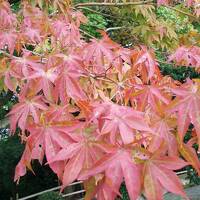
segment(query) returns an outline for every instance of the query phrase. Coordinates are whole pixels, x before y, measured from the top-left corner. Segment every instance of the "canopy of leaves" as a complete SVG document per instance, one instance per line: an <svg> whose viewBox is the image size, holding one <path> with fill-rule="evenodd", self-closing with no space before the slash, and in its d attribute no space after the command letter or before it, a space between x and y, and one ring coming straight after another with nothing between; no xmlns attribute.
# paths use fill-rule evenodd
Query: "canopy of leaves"
<svg viewBox="0 0 200 200"><path fill-rule="evenodd" d="M12 91L18 100L9 113L10 127L13 135L18 128L22 142L25 146L22 156L16 167L14 180L17 181L29 171L35 172L31 160L37 160L43 165L46 161L62 183L62 190L75 180L83 180L86 191L86 199L115 199L119 194L120 186L124 179L131 200L137 199L142 192L150 200L161 199L165 190L187 198L180 181L174 171L190 165L200 174L200 163L193 145L200 145L199 117L200 83L198 79L189 79L179 82L170 77L161 75L159 63L168 63L190 67L197 72L194 76L198 77L200 59L199 34L194 25L188 26L183 24L189 20L194 21L199 17L199 11L196 5L196 1L189 1L187 5L175 5L172 10L184 14L190 17L177 16L180 23L176 24L172 20L177 17L175 12L170 13L175 17L166 17L165 8L159 8L160 4L171 9L165 1L152 2L148 3L142 2L137 5L131 5L129 10L121 6L129 2L109 4L110 9L104 8L105 16L118 14L122 17L130 16L130 20L124 20L117 18L116 23L123 23L118 27L109 27L106 31L92 32L90 27L94 25L98 28L109 26L112 22L99 24L88 14L89 21L80 10L90 10L81 8L87 6L104 6L108 3L74 4L70 1L23 1L19 7L19 11L13 13L8 1L1 1L0 6L0 46L1 50L0 69L0 75L3 89ZM125 28L129 38L125 37L123 42L113 35L113 30ZM192 136L187 143L184 139L190 124L193 124ZM160 51L164 56L159 57L155 54ZM104 18L99 17L99 23ZM121 44L115 43L120 40Z"/></svg>

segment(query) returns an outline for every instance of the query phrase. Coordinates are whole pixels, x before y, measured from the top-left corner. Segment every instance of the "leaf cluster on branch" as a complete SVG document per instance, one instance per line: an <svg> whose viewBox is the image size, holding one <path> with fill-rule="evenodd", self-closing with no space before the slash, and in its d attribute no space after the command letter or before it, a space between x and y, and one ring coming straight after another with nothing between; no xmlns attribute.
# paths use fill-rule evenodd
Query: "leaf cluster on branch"
<svg viewBox="0 0 200 200"><path fill-rule="evenodd" d="M29 1L21 2L21 9L16 13L12 12L8 1L0 0L0 54L0 76L3 80L4 88L12 91L18 98L18 102L12 108L8 115L10 120L10 128L13 134L18 126L21 130L20 135L21 139L25 144L25 149L15 171L15 181L19 181L20 177L26 175L27 169L33 171L31 164L33 160L38 160L42 165L45 157L51 169L55 172L62 183L62 190L75 180L83 180L86 191L85 199L91 199L95 197L100 200L113 200L120 195L119 190L121 184L124 180L130 197L134 200L142 193L150 200L160 200L166 190L181 196L187 199L180 180L174 171L191 164L200 176L200 163L193 147L194 143L200 145L200 79L188 79L183 83L176 81L170 77L162 75L153 48L142 45L138 45L131 49L123 47L109 38L106 32L100 31L102 36L99 40L93 37L88 39L88 33L81 29L81 24L87 23L87 18L68 1L34 1L31 5ZM200 47L196 45L188 46L182 45L169 57L168 62L172 61L178 65L193 66L198 72L200 67ZM186 144L183 140L191 123L193 124L192 137ZM167 3L158 1L158 5Z"/></svg>

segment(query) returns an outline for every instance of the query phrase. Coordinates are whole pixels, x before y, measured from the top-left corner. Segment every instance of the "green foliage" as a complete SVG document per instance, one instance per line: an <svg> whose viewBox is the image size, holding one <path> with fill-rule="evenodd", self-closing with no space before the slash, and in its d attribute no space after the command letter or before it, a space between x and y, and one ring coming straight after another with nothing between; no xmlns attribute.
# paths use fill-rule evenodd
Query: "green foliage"
<svg viewBox="0 0 200 200"><path fill-rule="evenodd" d="M33 165L33 169L35 173L35 175L31 172L30 172L20 180L20 184L18 185L13 181L15 168L21 156L24 149L24 146L20 143L20 139L16 134L15 136L9 137L3 140L0 140L0 160L1 158L0 167L0 199L3 200L9 200L11 196L12 198L13 196L14 200L17 193L22 197L47 189L49 189L49 187L53 187L58 185L58 182L56 177L47 165L45 166L41 166L38 162L34 162ZM2 129L5 131L8 129Z"/></svg>
<svg viewBox="0 0 200 200"><path fill-rule="evenodd" d="M122 196L122 200L130 200L126 187L124 183L123 183L120 188L120 192Z"/></svg>
<svg viewBox="0 0 200 200"><path fill-rule="evenodd" d="M100 33L97 31L100 30L105 29L107 24L107 23L104 17L101 15L93 13L90 13L86 12L85 15L86 15L88 19L88 23L85 25L81 25L82 30L85 31L91 35L95 37L100 37Z"/></svg>
<svg viewBox="0 0 200 200"><path fill-rule="evenodd" d="M182 34L186 33L190 31L194 28L190 21L188 16L184 15L177 14L177 12L171 9L166 7L160 6L156 11L158 17L163 19L168 23L172 23L175 27L175 31L180 34Z"/></svg>
<svg viewBox="0 0 200 200"><path fill-rule="evenodd" d="M13 136L15 137L10 137L6 140L1 140L0 143L0 160L1 158L0 167L0 199L4 199L5 200L9 199L9 197L14 195L16 190L16 186L14 182L13 183L14 171L15 167L23 151L23 145L20 144L19 139L17 136Z"/></svg>
<svg viewBox="0 0 200 200"><path fill-rule="evenodd" d="M14 12L18 12L20 8L21 1L15 0L11 0L13 1L11 5L11 7Z"/></svg>
<svg viewBox="0 0 200 200"><path fill-rule="evenodd" d="M192 167L188 166L187 168L186 166L187 174L187 179L189 179L189 184L190 186L195 185L200 185L200 178L196 172Z"/></svg>
<svg viewBox="0 0 200 200"><path fill-rule="evenodd" d="M52 191L53 192L49 192L42 195L37 198L37 200L64 200L64 198L58 193L60 192L56 192Z"/></svg>
<svg viewBox="0 0 200 200"><path fill-rule="evenodd" d="M196 22L193 22L193 25L196 30L200 33L200 23Z"/></svg>
<svg viewBox="0 0 200 200"><path fill-rule="evenodd" d="M5 116L13 105L15 102L16 104L17 99L13 94L11 91L7 91L9 92L2 91L0 94L0 120L4 119L5 117Z"/></svg>
<svg viewBox="0 0 200 200"><path fill-rule="evenodd" d="M163 75L168 75L172 77L172 78L181 82L185 81L187 77L188 78L198 78L200 77L200 73L199 75L194 69L187 67L177 67L173 65L161 64L160 67L161 71Z"/></svg>

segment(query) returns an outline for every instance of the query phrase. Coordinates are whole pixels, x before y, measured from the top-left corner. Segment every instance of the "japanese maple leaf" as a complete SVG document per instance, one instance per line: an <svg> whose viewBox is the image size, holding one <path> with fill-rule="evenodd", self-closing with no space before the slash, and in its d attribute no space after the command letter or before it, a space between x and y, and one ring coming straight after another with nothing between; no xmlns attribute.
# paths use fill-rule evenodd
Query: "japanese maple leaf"
<svg viewBox="0 0 200 200"><path fill-rule="evenodd" d="M116 193L114 196L110 194L110 190L113 192L112 187L116 189L113 191L118 191L121 184L124 178L126 186L129 196L131 200L136 200L138 197L141 191L141 181L140 166L135 164L132 159L131 154L132 153L127 150L118 148L116 150L111 153L109 153L96 162L94 166L85 172L80 178L82 180L87 179L88 177L96 175L100 173L105 173L106 178L110 181L110 185L109 185L111 188L106 190L105 187L103 191L104 193L105 191L105 196L108 195L114 200L114 197L116 197Z"/></svg>
<svg viewBox="0 0 200 200"><path fill-rule="evenodd" d="M166 144L169 157L170 156L178 156L178 150L177 145L176 138L173 134L172 131L176 128L176 124L177 120L176 119L176 115L174 115L174 116L166 112L164 107L165 106L161 107L160 112L159 114L152 113L151 121L151 125L153 130L154 136L150 145L149 148L150 151L153 152L157 149L157 147L161 145L163 141L164 140Z"/></svg>
<svg viewBox="0 0 200 200"><path fill-rule="evenodd" d="M115 143L118 132L119 132L122 140L124 144L127 144L133 142L134 136L134 131L132 130L146 131L151 132L151 130L148 125L145 121L144 114L143 112L136 111L129 107L125 106L121 106L116 104L109 103L105 103L103 104L99 104L94 112L95 117L98 118L100 115L100 120L103 120L100 130L101 134L110 134L110 139L111 143Z"/></svg>
<svg viewBox="0 0 200 200"><path fill-rule="evenodd" d="M26 98L28 97L22 95L20 96L19 97L19 103L15 104L11 110L8 114L8 115L10 119L10 127L13 132L15 131L17 123L22 130L23 131L25 130L27 123L28 117L30 117L30 115L37 124L39 121L39 112L47 109L47 107L42 100L42 96L35 96L31 98Z"/></svg>
<svg viewBox="0 0 200 200"><path fill-rule="evenodd" d="M119 47L119 48L115 50L115 57L111 64L113 64L114 67L122 74L126 72L124 68L126 67L124 67L124 63L125 63L129 65L131 64L131 57L130 59L131 52L130 50L125 48Z"/></svg>
<svg viewBox="0 0 200 200"><path fill-rule="evenodd" d="M10 4L6 1L2 1L0 4L0 23L1 29L8 29L12 27L14 27L15 24L16 26L16 15L13 13L12 12L10 6Z"/></svg>
<svg viewBox="0 0 200 200"><path fill-rule="evenodd" d="M61 19L54 20L52 24L52 29L53 35L54 35L56 40L60 43L62 47L69 46L81 46L81 37L79 29L76 25L72 22L67 21L66 18L59 18ZM60 42L61 41L63 42Z"/></svg>
<svg viewBox="0 0 200 200"><path fill-rule="evenodd" d="M133 71L137 69L141 74L145 82L151 79L156 75L156 76L160 76L159 71L158 64L156 60L155 61L155 56L152 50L151 51L149 50L145 47L141 47L141 49L139 50L134 50L132 55L133 67Z"/></svg>
<svg viewBox="0 0 200 200"><path fill-rule="evenodd" d="M28 124L27 129L30 134L26 139L26 144L28 147L27 152L25 148L24 155L28 154L29 160L36 159L42 164L43 159L45 155L48 162L54 158L62 148L68 147L69 145L77 140L78 136L71 134L76 130L80 128L81 124L75 121L71 120L69 121L67 116L64 121L63 116L58 117L55 119L51 114L51 109L41 114L39 123L32 123ZM49 164L50 168L56 173L59 178L61 178L63 174L64 166L64 161L58 161ZM16 173L15 175L18 179L23 174L20 169L26 170L27 165L23 162L23 156L19 164L19 169L16 169Z"/></svg>
<svg viewBox="0 0 200 200"><path fill-rule="evenodd" d="M75 21L76 26L79 27L80 27L80 24L84 24L88 22L88 20L86 16L81 12L79 11L75 11L77 12L72 12L71 14Z"/></svg>
<svg viewBox="0 0 200 200"><path fill-rule="evenodd" d="M50 21L48 15L45 14L42 10L37 7L30 6L30 4L26 4L23 8L23 15L24 17L20 28L21 28L22 33L26 33L26 31L31 31L31 28L37 35L36 31L37 32L41 35L40 40L46 39L46 35L47 37L50 33ZM30 37L31 39L33 35L33 32L30 32ZM35 37L34 39L36 39Z"/></svg>
<svg viewBox="0 0 200 200"><path fill-rule="evenodd" d="M169 61L174 61L179 65L183 65L193 67L199 70L200 64L200 47L196 46L186 47L187 46L182 46L178 48L173 54L169 56Z"/></svg>
<svg viewBox="0 0 200 200"><path fill-rule="evenodd" d="M181 155L186 160L187 160L188 163L193 166L194 170L195 169L199 176L200 176L200 164L199 159L197 155L196 151L193 147L193 145L197 142L194 140L192 140L196 138L192 138L185 144L182 140L178 134L177 137L178 149Z"/></svg>
<svg viewBox="0 0 200 200"><path fill-rule="evenodd" d="M166 94L162 87L158 85L154 85L134 84L134 86L126 92L126 102L129 98L132 99L134 101L135 98L137 101L137 109L143 111L149 106L153 109L151 110L157 111L160 106L164 104L165 105L169 104L170 100L170 99L169 95Z"/></svg>
<svg viewBox="0 0 200 200"><path fill-rule="evenodd" d="M25 37L26 37L28 42L34 43L38 43L42 41L42 39L41 35L40 30L32 28L26 28L24 32Z"/></svg>
<svg viewBox="0 0 200 200"><path fill-rule="evenodd" d="M143 183L145 195L146 196L148 200L163 199L163 197L164 189L170 192L174 193L183 197L184 198L188 199L184 191L180 180L176 174L176 173L171 170L177 170L182 168L189 164L177 157L172 157L163 155L162 148L161 148L155 152L154 153L144 164L143 169Z"/></svg>
<svg viewBox="0 0 200 200"><path fill-rule="evenodd" d="M20 160L17 165L15 169L15 172L14 181L18 181L19 183L20 177L21 177L25 175L27 170L25 169L27 168L31 170L33 172L31 165L31 153L30 149L28 145L27 144Z"/></svg>
<svg viewBox="0 0 200 200"><path fill-rule="evenodd" d="M76 137L76 141L67 146L58 152L54 157L54 158L49 161L50 165L53 164L58 161L64 161L66 162L62 179L62 189L63 189L68 185L77 179L78 179L84 169L90 168L97 160L97 159L103 155L102 153L106 151L107 152L111 151L113 149L108 146L110 145L103 144L93 141L90 137L82 135L78 135L78 137Z"/></svg>
<svg viewBox="0 0 200 200"><path fill-rule="evenodd" d="M169 106L170 109L171 107L171 112L177 111L178 113L178 134L179 134L182 141L187 131L190 124L191 122L194 126L197 134L198 140L199 145L200 143L200 83L197 81L192 82L194 81L188 79L186 83L181 86L182 87L172 89L172 91L176 96L176 97Z"/></svg>
<svg viewBox="0 0 200 200"><path fill-rule="evenodd" d="M157 3L158 6L164 5L168 5L169 1L167 0L158 0Z"/></svg>
<svg viewBox="0 0 200 200"><path fill-rule="evenodd" d="M44 95L47 99L48 100L52 101L52 92L55 80L57 79L59 72L58 70L59 62L58 60L58 66L56 66L56 61L52 59L48 60L48 61L45 65L41 64L36 65L38 66L33 65L29 66L32 68L32 73L31 71L30 75L26 76L24 79L30 80L35 79L37 80L37 83L35 87L37 88L38 92L41 90L43 91Z"/></svg>
<svg viewBox="0 0 200 200"><path fill-rule="evenodd" d="M0 49L4 49L8 48L10 54L12 55L14 51L17 37L17 32L16 34L15 30L11 30L7 32L2 32L1 30L0 35Z"/></svg>
<svg viewBox="0 0 200 200"><path fill-rule="evenodd" d="M61 135L59 132L52 129L51 129L44 130L36 128L29 128L29 131L31 131L31 135L27 137L26 146L29 148L25 148L23 155L16 168L15 173L15 181L20 179L20 177L25 175L26 171L26 168L30 168L31 164L30 165L31 160L36 159L42 164L43 159L45 154L47 159L48 160L54 156L60 149L60 145L68 145L70 140L67 136L67 135L61 133ZM51 169L56 173L58 177L61 177L64 164L63 162L57 162L51 165L50 164ZM25 159L26 158L28 158L28 161ZM26 157L24 158L25 155Z"/></svg>
<svg viewBox="0 0 200 200"><path fill-rule="evenodd" d="M99 174L95 176L93 176L83 182L84 183L84 187L86 191L85 196L85 200L89 200L93 198L94 197L98 199L99 200L107 200L107 199L111 200L115 200L117 196L120 196L121 198L121 195L119 191L121 175L120 171L117 172L116 170L122 170L119 168L115 168L115 166L113 166L106 170L105 175L101 174ZM115 175L115 177L112 176L113 172Z"/></svg>
<svg viewBox="0 0 200 200"><path fill-rule="evenodd" d="M10 65L7 58L4 58L0 60L0 78L4 77L4 83L7 88L14 92L16 91L17 83L17 79L18 81L21 77L20 73L18 73L18 71Z"/></svg>
<svg viewBox="0 0 200 200"><path fill-rule="evenodd" d="M94 67L94 72L98 73L102 73L106 71L105 66L107 63L112 63L116 56L113 51L114 48L119 47L119 46L110 40L106 34L103 34L103 38L100 40L92 39L90 43L85 46L83 53L83 57L84 61L88 64L92 63Z"/></svg>
<svg viewBox="0 0 200 200"><path fill-rule="evenodd" d="M23 55L22 57L17 57L13 58L10 64L12 69L13 69L22 77L24 77L29 76L31 68L31 66L38 67L38 64L40 67L40 62L41 58L37 56L33 56L32 53L26 50L22 49Z"/></svg>
<svg viewBox="0 0 200 200"><path fill-rule="evenodd" d="M82 63L79 57L75 55L71 54L71 55L58 54L57 56L63 59L62 65L60 66L59 70L59 74L57 79L55 82L55 92L58 97L60 97L60 99L64 104L68 98L69 97L70 97L77 100L82 100L86 99L86 96L79 83L79 81L78 83L80 77L83 73Z"/></svg>

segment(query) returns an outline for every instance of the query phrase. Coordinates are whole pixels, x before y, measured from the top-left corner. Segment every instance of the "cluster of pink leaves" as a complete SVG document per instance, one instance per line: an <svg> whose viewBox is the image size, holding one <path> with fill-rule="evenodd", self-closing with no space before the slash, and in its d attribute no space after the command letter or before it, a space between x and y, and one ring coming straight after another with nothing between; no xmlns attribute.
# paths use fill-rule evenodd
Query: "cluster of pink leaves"
<svg viewBox="0 0 200 200"><path fill-rule="evenodd" d="M169 57L169 61L174 61L179 65L194 67L197 71L199 71L200 65L200 47L196 46L187 47L185 46L180 46L176 51L176 52Z"/></svg>
<svg viewBox="0 0 200 200"><path fill-rule="evenodd" d="M200 144L200 85L199 80L188 80L183 84L179 83L168 77L162 77L153 50L143 46L132 49L126 49L115 43L102 31L102 39L93 39L87 42L80 33L79 28L80 24L86 22L86 18L78 11L68 10L66 15L59 13L49 16L38 8L25 3L22 8L23 18L20 23L16 21L16 17L11 11L8 3L3 1L0 5L0 25L5 28L0 30L0 48L9 51L10 55L1 59L1 65L3 69L0 75L3 79L6 86L15 93L19 101L12 109L9 114L11 130L13 134L18 126L21 130L22 141L26 144L24 152L16 168L15 181L26 174L27 168L33 171L31 164L32 160L38 160L42 165L45 157L51 168L62 182L62 189L76 180L83 180L86 191L86 199L90 199L95 196L100 200L114 200L119 194L120 185L124 180L131 200L136 200L143 191L148 200L161 199L166 190L187 198L179 179L173 170L177 170L191 164L200 175L200 163L192 145L196 143ZM187 52L185 47L181 47L169 58L179 63L187 58L187 64L198 68L199 62L198 55L188 52L193 51L199 53L198 47L191 47ZM52 49L50 53L46 52L42 56L28 50L26 45L36 46L41 44L48 39ZM191 122L194 126L192 138L186 145L183 140ZM15 48L18 56L12 56Z"/></svg>

